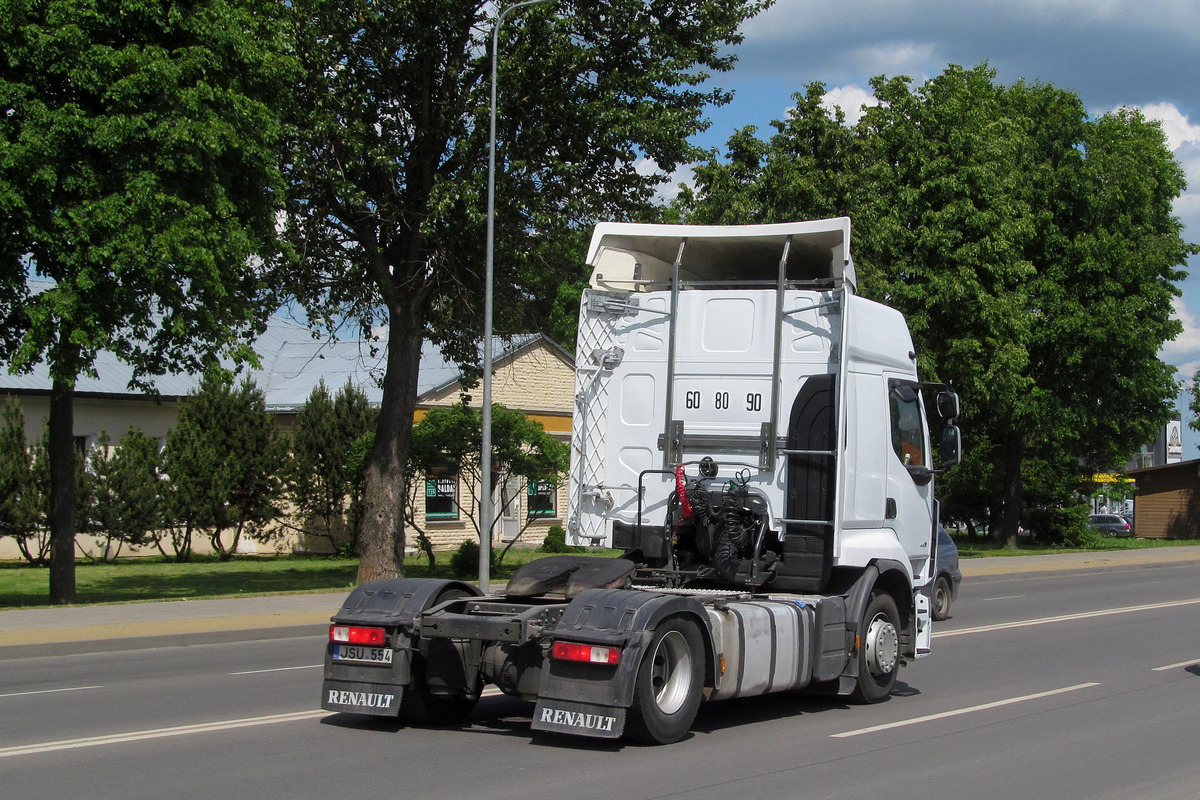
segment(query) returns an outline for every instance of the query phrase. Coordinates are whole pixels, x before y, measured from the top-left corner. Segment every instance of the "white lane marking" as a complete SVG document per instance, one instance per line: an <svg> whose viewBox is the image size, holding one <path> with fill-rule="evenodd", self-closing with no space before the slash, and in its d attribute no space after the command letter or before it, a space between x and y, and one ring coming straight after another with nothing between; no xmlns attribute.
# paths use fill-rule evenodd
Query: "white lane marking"
<svg viewBox="0 0 1200 800"><path fill-rule="evenodd" d="M332 713L324 710L306 711L181 726L49 742L0 748L0 758L30 755L72 749L109 745L142 740L162 738L305 720L326 716Z"/></svg>
<svg viewBox="0 0 1200 800"><path fill-rule="evenodd" d="M1099 610L1058 616L1015 621L971 628L948 631L934 631L934 638L942 638L1018 628L1120 614L1200 604L1200 598L1186 600Z"/></svg>
<svg viewBox="0 0 1200 800"><path fill-rule="evenodd" d="M314 664L310 665L284 667L242 671L230 673L231 676L238 676L287 671L322 668L324 664Z"/></svg>
<svg viewBox="0 0 1200 800"><path fill-rule="evenodd" d="M103 688L103 686L95 685L97 686L87 686L73 687L54 689L29 691L0 694L0 698L5 698L56 693L79 691L97 689Z"/></svg>
<svg viewBox="0 0 1200 800"><path fill-rule="evenodd" d="M990 598L981 598L981 600L985 602L990 601L1004 600L1011 599L1018 599L1024 597L1024 595L1012 595L1008 596L1002 596Z"/></svg>
<svg viewBox="0 0 1200 800"><path fill-rule="evenodd" d="M1178 668L1191 666L1200 664L1200 658L1199 658L1189 660L1163 666L1152 668L1152 671L1166 671Z"/></svg>
<svg viewBox="0 0 1200 800"><path fill-rule="evenodd" d="M831 735L831 738L847 738L864 734L913 725L1005 706L1093 687L1100 685L1099 683L1091 682L1029 695L1002 700L976 706L928 715L911 719L888 723Z"/></svg>

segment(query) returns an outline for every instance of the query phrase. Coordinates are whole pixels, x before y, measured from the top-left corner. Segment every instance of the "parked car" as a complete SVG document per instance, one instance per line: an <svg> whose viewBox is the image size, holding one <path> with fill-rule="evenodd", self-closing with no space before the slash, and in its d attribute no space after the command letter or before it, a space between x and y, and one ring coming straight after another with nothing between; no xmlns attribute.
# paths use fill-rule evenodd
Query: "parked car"
<svg viewBox="0 0 1200 800"><path fill-rule="evenodd" d="M1093 514L1089 516L1088 525L1090 529L1107 536L1116 536L1125 537L1133 535L1132 525L1123 517L1115 514Z"/></svg>
<svg viewBox="0 0 1200 800"><path fill-rule="evenodd" d="M957 597L962 578L962 574L959 568L959 555L956 545L944 528L939 526L934 565L934 579L926 591L930 597L932 618L937 622L948 618L951 605Z"/></svg>

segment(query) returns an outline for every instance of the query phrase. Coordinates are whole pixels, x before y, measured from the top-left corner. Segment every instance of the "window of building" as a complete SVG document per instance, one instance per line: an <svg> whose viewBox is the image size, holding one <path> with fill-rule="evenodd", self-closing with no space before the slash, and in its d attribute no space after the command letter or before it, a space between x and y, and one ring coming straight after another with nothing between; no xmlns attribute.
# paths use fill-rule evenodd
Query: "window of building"
<svg viewBox="0 0 1200 800"><path fill-rule="evenodd" d="M459 520L458 491L458 481L457 476L427 476L425 494L426 520Z"/></svg>
<svg viewBox="0 0 1200 800"><path fill-rule="evenodd" d="M528 482L528 513L530 518L557 517L557 489L551 482L542 480Z"/></svg>

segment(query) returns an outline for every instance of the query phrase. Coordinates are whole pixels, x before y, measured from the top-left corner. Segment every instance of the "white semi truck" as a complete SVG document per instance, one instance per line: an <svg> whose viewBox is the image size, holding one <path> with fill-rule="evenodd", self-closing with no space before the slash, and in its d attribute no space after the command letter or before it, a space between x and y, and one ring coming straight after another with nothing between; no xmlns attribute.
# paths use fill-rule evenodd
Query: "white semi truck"
<svg viewBox="0 0 1200 800"><path fill-rule="evenodd" d="M596 227L587 258L593 275L581 303L567 526L569 542L624 550L618 559L574 554L542 558L518 570L502 592L484 596L471 583L405 578L367 583L353 591L331 623L321 701L323 709L439 723L462 721L488 684L534 703L533 730L669 744L687 735L700 703L804 688L876 703L891 694L900 665L930 653L931 623L927 594L938 528L931 432L940 445L939 470L959 461L958 400L952 391L919 381L911 336L900 312L856 295L848 218L839 219L752 226L688 226L605 223ZM927 398L939 426L932 433L926 412Z"/></svg>

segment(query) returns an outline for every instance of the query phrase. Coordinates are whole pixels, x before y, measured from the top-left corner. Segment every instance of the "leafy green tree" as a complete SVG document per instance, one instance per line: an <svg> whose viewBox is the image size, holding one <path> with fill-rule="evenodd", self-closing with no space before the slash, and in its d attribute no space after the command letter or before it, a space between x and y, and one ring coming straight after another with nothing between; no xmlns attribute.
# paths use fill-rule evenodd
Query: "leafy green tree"
<svg viewBox="0 0 1200 800"><path fill-rule="evenodd" d="M1000 539L1012 544L1028 511L1022 493L1031 484L1036 503L1064 512L1039 516L1058 520L1080 513L1073 497L1081 473L1118 466L1168 418L1175 397L1174 368L1158 360L1158 349L1180 331L1170 312L1182 264L1195 247L1184 242L1171 205L1186 185L1158 124L1126 109L1091 120L1076 94L1040 84L997 85L994 71L984 65L969 70L954 66L916 88L905 78L873 80L877 101L852 129L821 105L823 87L814 83L768 142L755 141L751 129L734 136L727 164L715 159L697 171L697 189L681 196L682 214L695 221L760 222L848 213L853 219L860 292L903 310L915 337L923 376L952 383L963 397L966 461L942 483L947 511L961 519L986 519Z"/></svg>
<svg viewBox="0 0 1200 800"><path fill-rule="evenodd" d="M23 412L15 397L10 396L5 399L3 411L3 427L0 431L0 536L13 536L26 560L36 564L44 564L48 553L46 548L37 546L37 531L44 523L44 496L35 471L35 455L26 442ZM35 542L30 546L31 538Z"/></svg>
<svg viewBox="0 0 1200 800"><path fill-rule="evenodd" d="M477 511L481 502L479 495L482 473L482 413L464 401L451 406L431 408L426 415L413 429L409 458L408 493L404 507L406 522L428 541L426 533L418 523L416 512L418 501L425 492L426 481L430 476L441 475L454 478L467 490L466 497L455 495L454 502L460 517L469 520L482 542ZM492 466L494 474L516 479L515 494L505 498L493 519L489 541L495 538L495 527L504 511L517 497L526 495L532 482L541 482L557 488L569 468L569 447L545 431L539 423L519 412L493 403ZM500 560L535 518L526 513L519 532L500 555Z"/></svg>
<svg viewBox="0 0 1200 800"><path fill-rule="evenodd" d="M483 313L491 44L497 4L480 0L294 0L291 36L305 76L296 93L299 111L292 127L295 156L286 171L291 193L285 226L300 258L293 288L316 323L358 318L365 329L386 322L388 358L374 449L366 467L359 581L401 574L404 547L403 498L422 340L432 339L462 365L477 365ZM704 127L703 110L728 99L726 92L703 85L713 72L729 71L735 61L725 48L740 41L739 25L771 0L556 0L508 16L499 36L496 207L496 331L534 330L562 279L554 253L563 235L600 217L617 217L649 208L659 178L699 155L686 138ZM649 159L661 173L638 171L638 159Z"/></svg>
<svg viewBox="0 0 1200 800"><path fill-rule="evenodd" d="M354 476L350 458L353 444L373 428L375 413L364 393L348 383L333 398L322 381L312 392L298 415L292 438L287 487L288 497L303 519L302 531L307 534L325 538L335 545L345 537L347 511L353 489ZM350 526L350 538L353 543L354 531Z"/></svg>
<svg viewBox="0 0 1200 800"><path fill-rule="evenodd" d="M273 250L281 184L277 154L282 131L277 110L286 107L292 75L277 22L285 6L265 0L199 0L185 5L137 0L0 0L0 335L0 360L19 373L46 362L53 383L49 422L51 563L50 603L74 601L75 510L73 444L73 401L76 378L92 371L97 353L106 349L134 367L136 384L169 371L196 371L218 352L249 360L254 355L242 344L274 309L271 286L255 257ZM26 277L31 272L52 282L44 291L31 290Z"/></svg>
<svg viewBox="0 0 1200 800"><path fill-rule="evenodd" d="M182 403L177 424L168 434L164 455L164 469L169 478L169 493L166 505L175 557L181 561L189 559L195 533L205 534L220 561L231 559L244 535L265 542L273 535L268 525L281 514L282 475L286 457L286 441L276 435L273 417L266 409L264 393L247 380L236 385L226 372L214 372L205 376L199 388Z"/></svg>
<svg viewBox="0 0 1200 800"><path fill-rule="evenodd" d="M848 214L861 164L861 141L845 124L841 108L831 112L822 105L826 87L817 81L793 96L794 104L783 121L773 121L774 134L767 140L759 139L754 125L741 129L728 139L724 155L695 167L695 188L683 186L676 201L690 222L705 224L752 224L826 218Z"/></svg>
<svg viewBox="0 0 1200 800"><path fill-rule="evenodd" d="M124 545L139 547L155 541L162 523L161 478L162 459L158 442L135 427L131 427L116 447L110 447L110 439L106 433L99 436L96 446L90 449L87 459L93 497L91 509L97 534L105 541L98 558L103 561L116 559Z"/></svg>

